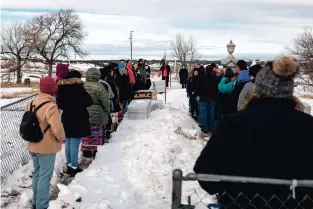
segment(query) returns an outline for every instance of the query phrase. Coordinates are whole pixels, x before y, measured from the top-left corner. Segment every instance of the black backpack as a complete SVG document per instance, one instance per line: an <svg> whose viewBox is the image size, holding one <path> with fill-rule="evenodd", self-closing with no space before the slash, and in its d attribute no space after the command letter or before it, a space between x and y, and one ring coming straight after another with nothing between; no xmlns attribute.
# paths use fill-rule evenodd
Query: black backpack
<svg viewBox="0 0 313 209"><path fill-rule="evenodd" d="M44 131L42 133L40 126L39 127L39 122L37 118L36 113L42 106L52 101L47 101L40 104L37 108L33 105L33 100L30 105L30 110L25 112L23 116L22 121L20 125L20 134L22 138L26 141L37 143L41 141L43 138L43 136L48 129L50 128L50 124L46 127Z"/></svg>

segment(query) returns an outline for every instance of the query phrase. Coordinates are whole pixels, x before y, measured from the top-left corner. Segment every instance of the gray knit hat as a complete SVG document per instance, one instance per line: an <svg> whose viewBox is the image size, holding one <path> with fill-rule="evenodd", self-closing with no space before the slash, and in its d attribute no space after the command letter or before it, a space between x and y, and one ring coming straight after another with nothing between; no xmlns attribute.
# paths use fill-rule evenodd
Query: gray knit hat
<svg viewBox="0 0 313 209"><path fill-rule="evenodd" d="M272 66L270 63L265 66L265 68L260 71L257 75L255 83L256 87L255 92L263 95L268 97L281 98L289 98L293 96L294 84L294 80L295 76L299 69L299 64L296 59L292 57L283 56L276 59Z"/></svg>

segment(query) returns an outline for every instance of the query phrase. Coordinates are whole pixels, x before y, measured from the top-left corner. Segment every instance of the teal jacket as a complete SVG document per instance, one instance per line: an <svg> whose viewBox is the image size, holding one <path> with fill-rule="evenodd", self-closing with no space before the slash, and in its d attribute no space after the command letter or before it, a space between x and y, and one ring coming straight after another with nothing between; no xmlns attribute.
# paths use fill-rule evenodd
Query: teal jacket
<svg viewBox="0 0 313 209"><path fill-rule="evenodd" d="M90 95L91 96L93 101L93 105L87 108L89 113L90 120L90 124L95 125L105 125L108 123L108 119L110 112L110 101L109 96L106 90L103 86L102 84L98 83L98 82L100 78L100 71L96 68L91 68L87 70L86 75L86 81L84 84L84 86L86 90Z"/></svg>
<svg viewBox="0 0 313 209"><path fill-rule="evenodd" d="M218 85L218 89L221 93L226 94L232 95L231 94L233 89L233 85L235 81L236 80L232 80L228 82L228 78L224 77L223 77L221 81Z"/></svg>

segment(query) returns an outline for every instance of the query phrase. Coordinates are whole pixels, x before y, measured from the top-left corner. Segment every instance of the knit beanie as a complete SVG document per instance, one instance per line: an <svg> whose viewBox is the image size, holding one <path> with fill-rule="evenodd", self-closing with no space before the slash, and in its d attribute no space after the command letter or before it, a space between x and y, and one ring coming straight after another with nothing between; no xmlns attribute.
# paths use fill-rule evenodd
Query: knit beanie
<svg viewBox="0 0 313 209"><path fill-rule="evenodd" d="M45 93L50 95L54 95L54 93L56 93L58 89L57 83L56 82L53 78L49 77L45 77L41 79L40 82L39 86L40 90L41 93Z"/></svg>
<svg viewBox="0 0 313 209"><path fill-rule="evenodd" d="M263 69L257 74L255 83L256 87L255 92L264 95L268 97L279 98L288 98L292 97L294 88L294 80L295 76L299 69L299 64L295 58L286 56L278 57L274 62L272 67L270 63L266 65L264 69Z"/></svg>

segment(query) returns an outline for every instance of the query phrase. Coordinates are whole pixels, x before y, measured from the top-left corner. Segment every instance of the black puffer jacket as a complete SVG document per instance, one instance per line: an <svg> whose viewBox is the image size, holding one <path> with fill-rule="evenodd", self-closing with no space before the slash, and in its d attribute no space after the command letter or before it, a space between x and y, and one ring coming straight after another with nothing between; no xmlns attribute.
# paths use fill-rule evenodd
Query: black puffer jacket
<svg viewBox="0 0 313 209"><path fill-rule="evenodd" d="M62 117L62 122L64 126L66 137L75 138L79 138L90 135L90 131L89 114L86 108L93 104L93 101L91 97L85 89L82 81L78 78L71 78L67 79L63 79L58 82L58 102L59 108L63 110Z"/></svg>
<svg viewBox="0 0 313 209"><path fill-rule="evenodd" d="M294 179L301 180L313 180L313 157L312 153L313 141L313 117L305 113L295 110L295 102L290 99L281 99L265 98L263 99L253 99L250 103L247 109L226 117L220 122L198 159L194 168L195 173L251 177L272 178L285 179L290 180ZM234 198L242 191L250 200L254 195L258 194L267 199L271 198L273 194L277 195L281 200L285 200L291 193L289 186L282 186L254 184L216 182L200 182L201 186L210 194L220 193L221 194L225 191ZM297 187L296 192L296 197L302 199L307 193L312 200L313 197L313 189ZM264 208L259 205L255 208Z"/></svg>

